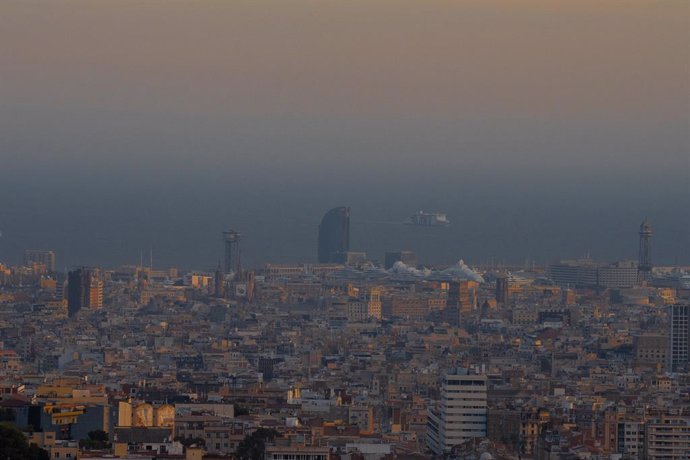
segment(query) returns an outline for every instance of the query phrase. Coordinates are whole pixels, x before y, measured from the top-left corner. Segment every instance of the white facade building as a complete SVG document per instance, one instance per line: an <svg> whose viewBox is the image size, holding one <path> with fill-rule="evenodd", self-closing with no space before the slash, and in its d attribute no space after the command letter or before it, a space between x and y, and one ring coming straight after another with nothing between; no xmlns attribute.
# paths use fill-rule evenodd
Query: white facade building
<svg viewBox="0 0 690 460"><path fill-rule="evenodd" d="M638 269L637 264L633 261L622 261L606 264L600 264L590 259L578 259L576 260L565 260L549 265L549 276L558 286L586 286L593 287L597 286L610 288L631 287L637 285L638 277Z"/></svg>
<svg viewBox="0 0 690 460"><path fill-rule="evenodd" d="M427 429L427 445L436 455L440 455L451 450L453 446L461 444L473 438L481 438L486 437L487 425L487 376L472 369L459 368L454 372L445 375L442 383L441 400L438 406L429 410Z"/></svg>

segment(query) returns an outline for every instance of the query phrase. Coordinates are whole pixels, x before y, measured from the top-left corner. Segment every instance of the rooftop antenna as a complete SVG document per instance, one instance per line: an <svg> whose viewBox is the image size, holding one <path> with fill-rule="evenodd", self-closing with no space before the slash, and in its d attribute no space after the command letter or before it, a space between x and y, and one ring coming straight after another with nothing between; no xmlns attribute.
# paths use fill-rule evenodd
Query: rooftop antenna
<svg viewBox="0 0 690 460"><path fill-rule="evenodd" d="M150 268L152 271L153 267L153 251L151 246L150 248Z"/></svg>

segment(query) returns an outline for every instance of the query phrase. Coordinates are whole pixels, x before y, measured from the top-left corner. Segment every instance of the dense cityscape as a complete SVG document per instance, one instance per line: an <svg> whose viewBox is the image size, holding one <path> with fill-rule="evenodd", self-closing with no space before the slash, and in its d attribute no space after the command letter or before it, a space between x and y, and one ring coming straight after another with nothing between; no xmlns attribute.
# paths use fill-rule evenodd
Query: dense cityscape
<svg viewBox="0 0 690 460"><path fill-rule="evenodd" d="M0 460L690 460L690 2L681 0L0 0Z"/></svg>
<svg viewBox="0 0 690 460"><path fill-rule="evenodd" d="M690 272L687 267L662 267L653 265L653 227L648 218L630 232L631 248L639 241L637 260L603 261L584 259L555 261L548 266L476 266L462 260L451 266L421 266L414 252L402 249L375 256L350 249L350 207L336 207L322 216L316 243L317 264L241 266L242 233L231 229L217 236L219 261L215 269L183 271L144 264L116 267L74 267L64 274L57 269L59 255L50 250L26 249L23 264L0 263L0 414L4 437L13 430L26 439L0 447L9 458L94 459L171 459L378 460L398 458L517 459L553 460L687 459L690 447ZM404 223L427 227L451 225L446 215L420 212Z"/></svg>

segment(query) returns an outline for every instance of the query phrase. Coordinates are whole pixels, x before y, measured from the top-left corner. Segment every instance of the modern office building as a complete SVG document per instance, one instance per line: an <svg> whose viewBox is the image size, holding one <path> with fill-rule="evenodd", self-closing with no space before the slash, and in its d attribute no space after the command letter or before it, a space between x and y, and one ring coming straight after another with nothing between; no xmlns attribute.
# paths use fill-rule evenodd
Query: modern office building
<svg viewBox="0 0 690 460"><path fill-rule="evenodd" d="M556 263L551 264L548 269L548 274L551 280L559 286L569 286L573 287L586 286L596 286L597 282L597 267L595 262L590 259L576 259L572 260L562 260Z"/></svg>
<svg viewBox="0 0 690 460"><path fill-rule="evenodd" d="M634 261L621 261L598 266L597 279L598 286L605 287L631 287L637 285L637 280L636 267Z"/></svg>
<svg viewBox="0 0 690 460"><path fill-rule="evenodd" d="M626 287L631 287L637 285L638 275L638 268L634 261L622 261L606 264L600 264L590 259L577 259L575 260L563 260L549 266L549 277L558 285L562 287L601 287L605 288Z"/></svg>
<svg viewBox="0 0 690 460"><path fill-rule="evenodd" d="M319 226L318 239L318 259L319 263L332 263L337 262L342 259L341 254L349 253L350 219L350 207L337 207L328 211L323 217Z"/></svg>
<svg viewBox="0 0 690 460"><path fill-rule="evenodd" d="M564 260L550 265L548 270L550 278L561 287L586 287L619 288L632 287L652 279L651 245L652 229L649 219L645 219L640 226L639 235L639 254L637 262L627 260L604 264L598 263L591 259Z"/></svg>
<svg viewBox="0 0 690 460"><path fill-rule="evenodd" d="M54 274L56 267L56 257L54 251L32 250L25 250L24 255L24 266L30 267L35 264L39 264L44 265L47 271Z"/></svg>
<svg viewBox="0 0 690 460"><path fill-rule="evenodd" d="M103 307L103 282L100 276L100 270L82 267L68 273L68 316L72 316L83 308L97 309Z"/></svg>
<svg viewBox="0 0 690 460"><path fill-rule="evenodd" d="M499 275L496 279L495 294L495 298L497 303L503 304L507 304L509 299L509 277L506 275Z"/></svg>
<svg viewBox="0 0 690 460"><path fill-rule="evenodd" d="M669 350L668 354L669 364L669 370L674 371L687 367L690 354L690 303L686 304L676 304L669 307L669 323L670 328L669 335Z"/></svg>
<svg viewBox="0 0 690 460"><path fill-rule="evenodd" d="M476 369L460 368L453 372L446 374L443 380L441 390L441 400L438 406L429 409L427 424L427 445L435 455L441 455L451 451L454 446L463 444L475 438L485 438L487 433L487 377Z"/></svg>
<svg viewBox="0 0 690 460"><path fill-rule="evenodd" d="M87 286L88 282L88 273L85 268L81 268L68 273L68 316L72 316L87 305L88 300L88 290Z"/></svg>

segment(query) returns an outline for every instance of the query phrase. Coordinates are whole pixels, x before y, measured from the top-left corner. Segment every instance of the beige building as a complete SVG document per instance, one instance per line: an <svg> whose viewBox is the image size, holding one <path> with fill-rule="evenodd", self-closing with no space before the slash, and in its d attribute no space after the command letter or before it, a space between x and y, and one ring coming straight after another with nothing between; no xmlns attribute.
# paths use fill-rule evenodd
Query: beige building
<svg viewBox="0 0 690 460"><path fill-rule="evenodd" d="M638 366L651 367L662 367L666 366L668 360L669 342L668 336L660 334L646 334L635 337L634 341L635 361Z"/></svg>
<svg viewBox="0 0 690 460"><path fill-rule="evenodd" d="M77 442L65 441L60 442L56 442L53 446L48 449L51 460L75 460L80 458L80 451Z"/></svg>
<svg viewBox="0 0 690 460"><path fill-rule="evenodd" d="M380 320L382 319L381 289L377 287L372 287L368 289L367 298L367 306L368 316Z"/></svg>
<svg viewBox="0 0 690 460"><path fill-rule="evenodd" d="M424 318L429 311L428 301L419 297L411 296L403 296L398 295L384 298L383 305L386 317L395 317L419 320ZM441 299L443 307L445 307L445 299Z"/></svg>
<svg viewBox="0 0 690 460"><path fill-rule="evenodd" d="M686 416L672 416L664 415L657 420L646 423L645 438L645 459L650 460L687 460L690 452L690 417Z"/></svg>
<svg viewBox="0 0 690 460"><path fill-rule="evenodd" d="M172 428L175 422L175 407L169 404L164 404L157 406L148 403L127 401L120 401L118 405L118 427L124 428L133 427L149 427Z"/></svg>

